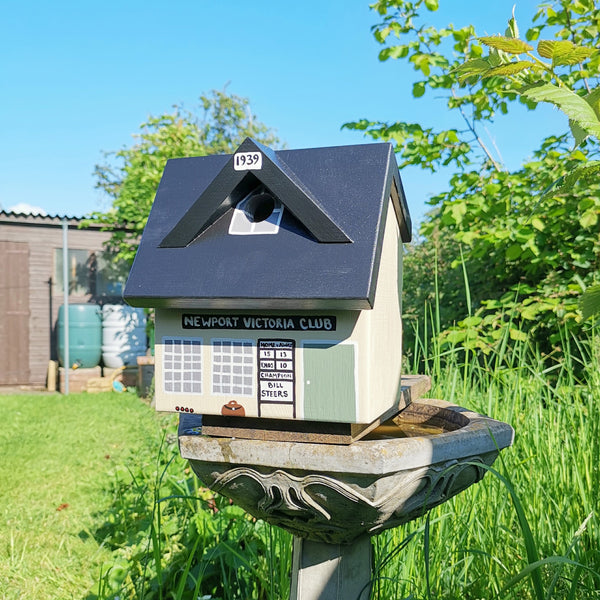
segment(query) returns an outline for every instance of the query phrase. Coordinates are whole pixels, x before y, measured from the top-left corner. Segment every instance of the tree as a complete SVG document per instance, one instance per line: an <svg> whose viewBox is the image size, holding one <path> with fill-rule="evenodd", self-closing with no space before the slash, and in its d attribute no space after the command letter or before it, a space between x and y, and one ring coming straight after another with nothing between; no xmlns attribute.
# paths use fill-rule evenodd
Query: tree
<svg viewBox="0 0 600 600"><path fill-rule="evenodd" d="M598 84L600 57L597 52L585 52L552 71L505 64L506 50L487 45L487 38L478 38L473 26L435 28L424 23L428 14L438 9L438 0L381 0L374 5L384 20L374 28L374 36L383 46L379 59L408 60L422 78L413 85L413 96L419 98L432 91L444 100L450 115L455 115L456 127L439 131L414 123L387 123L364 120L345 125L395 144L400 166L415 165L434 171L445 165L454 169L446 191L430 200L433 209L420 229L424 241L411 250L405 264L405 304L409 313L424 317L424 305L439 300L439 324L448 340L489 351L509 328L512 338L532 334L538 341L555 343L560 339L559 326L565 324L575 330L580 327L581 315L577 310L577 298L583 286L590 285L599 271L600 241L592 214L600 212L600 187L596 181L576 181L557 201L542 193L562 174L572 171L599 154L597 140L589 138L574 149L568 134L547 137L530 162L510 173L478 134L485 124L508 112L512 103L520 102L533 109L541 98L521 92L521 85L549 85L556 77L581 97ZM557 40L596 49L600 41L600 12L591 0L558 0L541 5L525 38L534 41L543 33L554 33ZM519 43L516 22L512 17L505 37L511 37L513 44ZM438 267L438 280L427 277L436 259ZM457 293L458 281L468 279L467 292ZM507 75L519 75L519 86Z"/></svg>
<svg viewBox="0 0 600 600"><path fill-rule="evenodd" d="M135 256L141 234L145 226L166 161L171 158L217 154L232 153L247 136L270 146L277 145L279 141L274 132L258 120L252 113L247 99L221 91L213 91L200 97L202 117L177 104L171 113L150 117L140 128L140 132L134 135L136 141L133 145L106 155L107 162L95 167L96 187L104 191L112 200L112 208L106 212L97 212L92 215L91 220L102 223L112 234L107 247L117 263L129 267Z"/></svg>

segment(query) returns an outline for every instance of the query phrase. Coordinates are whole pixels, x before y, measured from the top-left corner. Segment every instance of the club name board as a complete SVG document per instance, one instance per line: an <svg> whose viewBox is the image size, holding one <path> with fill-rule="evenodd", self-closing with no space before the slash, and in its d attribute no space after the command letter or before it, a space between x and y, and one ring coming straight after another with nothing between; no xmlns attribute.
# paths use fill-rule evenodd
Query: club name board
<svg viewBox="0 0 600 600"><path fill-rule="evenodd" d="M298 315L280 316L267 316L219 315L182 314L182 329L215 329L238 330L262 330L285 331L335 331L337 325L335 316L303 316Z"/></svg>

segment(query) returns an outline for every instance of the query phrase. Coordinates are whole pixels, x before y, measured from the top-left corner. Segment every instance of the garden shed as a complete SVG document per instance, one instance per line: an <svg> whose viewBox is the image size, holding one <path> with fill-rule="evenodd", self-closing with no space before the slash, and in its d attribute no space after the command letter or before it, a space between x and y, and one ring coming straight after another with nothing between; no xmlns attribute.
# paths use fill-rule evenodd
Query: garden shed
<svg viewBox="0 0 600 600"><path fill-rule="evenodd" d="M103 267L103 244L111 235L94 224L81 227L82 218L25 214L0 210L0 386L45 387L49 361L57 358L55 333L59 308L63 301L63 221L68 225L69 266L70 280L69 303L84 303L121 298L120 286L113 283Z"/></svg>

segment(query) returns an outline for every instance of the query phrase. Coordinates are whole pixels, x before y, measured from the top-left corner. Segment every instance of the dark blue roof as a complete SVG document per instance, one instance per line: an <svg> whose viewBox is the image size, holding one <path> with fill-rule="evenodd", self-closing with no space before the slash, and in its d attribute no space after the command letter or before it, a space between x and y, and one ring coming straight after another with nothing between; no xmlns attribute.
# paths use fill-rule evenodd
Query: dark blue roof
<svg viewBox="0 0 600 600"><path fill-rule="evenodd" d="M409 241L411 224L391 144L374 144L295 150L273 151L247 139L234 154L168 160L124 293L125 299L133 306L235 309L308 309L331 308L364 309L373 305L385 220L391 194L403 241ZM236 204L257 186L269 193L285 207L278 232L274 235L230 235L229 226ZM234 159L240 152L261 152L262 164L260 170L235 170Z"/></svg>

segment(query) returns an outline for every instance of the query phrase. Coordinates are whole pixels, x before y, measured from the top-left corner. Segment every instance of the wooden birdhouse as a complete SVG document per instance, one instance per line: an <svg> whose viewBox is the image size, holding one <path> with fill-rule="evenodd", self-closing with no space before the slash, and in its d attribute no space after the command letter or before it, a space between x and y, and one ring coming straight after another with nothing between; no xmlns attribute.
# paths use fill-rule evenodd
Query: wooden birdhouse
<svg viewBox="0 0 600 600"><path fill-rule="evenodd" d="M401 391L402 335L401 305L402 243L410 240L410 219L392 146L387 143L275 151L247 138L234 154L175 159L167 163L123 296L132 306L155 307L155 389L157 410L203 414L203 427L244 437L244 430L269 432L264 437L276 438L282 432L311 432L315 435L339 432L352 438L405 407Z"/></svg>

